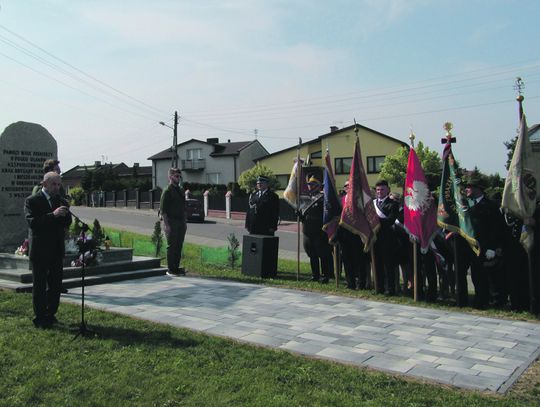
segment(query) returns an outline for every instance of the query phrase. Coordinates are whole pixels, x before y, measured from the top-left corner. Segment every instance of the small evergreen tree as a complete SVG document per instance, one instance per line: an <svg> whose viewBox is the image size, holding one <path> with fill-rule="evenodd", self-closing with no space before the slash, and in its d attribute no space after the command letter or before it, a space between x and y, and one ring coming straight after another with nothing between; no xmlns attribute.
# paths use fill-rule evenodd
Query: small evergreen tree
<svg viewBox="0 0 540 407"><path fill-rule="evenodd" d="M227 237L228 243L229 241L228 253L228 257L229 265L230 265L232 269L234 269L238 260L240 257L240 253L239 248L240 244L234 233L232 233Z"/></svg>
<svg viewBox="0 0 540 407"><path fill-rule="evenodd" d="M151 240L155 247L156 251L154 256L158 257L163 245L163 238L161 226L161 222L160 221L156 221L153 233L151 237Z"/></svg>
<svg viewBox="0 0 540 407"><path fill-rule="evenodd" d="M105 235L104 231L101 226L99 221L96 218L93 223L92 233L92 237L96 243L97 247L101 246L105 237Z"/></svg>

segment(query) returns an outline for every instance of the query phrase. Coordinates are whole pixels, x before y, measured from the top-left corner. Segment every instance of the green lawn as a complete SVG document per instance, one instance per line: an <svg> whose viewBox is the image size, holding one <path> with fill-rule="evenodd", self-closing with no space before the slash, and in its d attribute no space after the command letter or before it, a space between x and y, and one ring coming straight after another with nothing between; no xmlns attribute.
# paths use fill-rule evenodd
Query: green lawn
<svg viewBox="0 0 540 407"><path fill-rule="evenodd" d="M97 336L72 338L80 316L80 307L62 302L58 315L61 325L49 330L34 329L32 325L31 294L0 293L0 406L290 406L525 406L540 405L540 385L529 386L527 391L513 392L503 397L453 389L443 386L420 383L364 369L296 356L289 353L240 344L232 341L89 309L86 316Z"/></svg>

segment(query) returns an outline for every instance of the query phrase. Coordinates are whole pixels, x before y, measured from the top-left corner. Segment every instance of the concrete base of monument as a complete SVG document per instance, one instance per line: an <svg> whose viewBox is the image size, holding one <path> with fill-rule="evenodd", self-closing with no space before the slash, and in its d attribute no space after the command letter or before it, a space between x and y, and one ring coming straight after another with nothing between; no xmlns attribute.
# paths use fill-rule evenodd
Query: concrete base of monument
<svg viewBox="0 0 540 407"><path fill-rule="evenodd" d="M126 280L143 278L166 274L166 268L160 267L160 259L151 257L133 256L132 249L120 248L113 248L102 252L103 260L97 265L85 267L85 285L93 285ZM32 274L28 257L6 253L0 253L0 289L13 290L19 292L30 292L32 288ZM76 255L68 253L64 261L63 287L68 288L81 286L81 267L73 267L69 265Z"/></svg>

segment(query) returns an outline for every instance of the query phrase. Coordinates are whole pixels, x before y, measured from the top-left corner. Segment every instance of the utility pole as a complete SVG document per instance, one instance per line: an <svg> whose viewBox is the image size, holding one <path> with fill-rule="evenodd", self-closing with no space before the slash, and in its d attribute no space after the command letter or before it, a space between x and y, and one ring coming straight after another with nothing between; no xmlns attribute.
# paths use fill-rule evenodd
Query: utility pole
<svg viewBox="0 0 540 407"><path fill-rule="evenodd" d="M174 126L172 127L165 123L166 122L161 121L158 123L173 130L173 143L171 148L172 150L171 167L176 168L178 168L178 159L177 144L178 146L177 139L177 134L179 117L177 111L175 111L174 116Z"/></svg>
<svg viewBox="0 0 540 407"><path fill-rule="evenodd" d="M177 143L177 139L178 119L178 115L177 111L175 111L174 118L173 140L173 163L172 167L177 168L178 168L178 160Z"/></svg>

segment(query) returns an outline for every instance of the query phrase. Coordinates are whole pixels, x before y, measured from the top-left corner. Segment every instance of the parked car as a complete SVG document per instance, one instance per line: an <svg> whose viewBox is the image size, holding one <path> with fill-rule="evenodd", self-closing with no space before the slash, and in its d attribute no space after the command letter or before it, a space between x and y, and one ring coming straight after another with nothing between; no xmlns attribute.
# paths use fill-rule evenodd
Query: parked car
<svg viewBox="0 0 540 407"><path fill-rule="evenodd" d="M204 222L205 217L203 203L196 199L186 199L185 204L185 216L186 220L191 221L195 221Z"/></svg>

